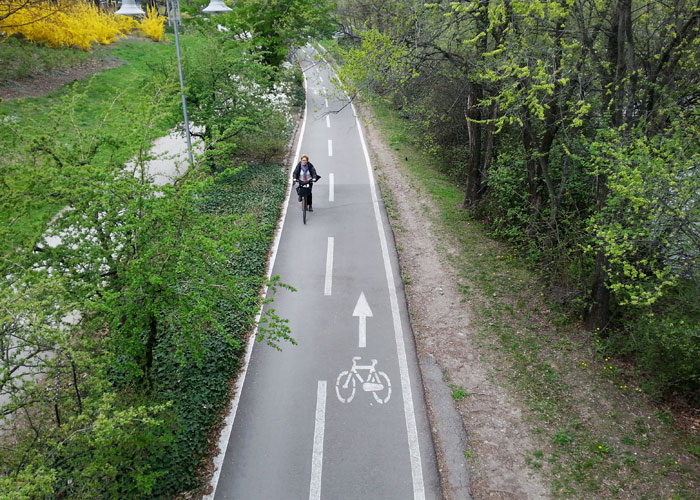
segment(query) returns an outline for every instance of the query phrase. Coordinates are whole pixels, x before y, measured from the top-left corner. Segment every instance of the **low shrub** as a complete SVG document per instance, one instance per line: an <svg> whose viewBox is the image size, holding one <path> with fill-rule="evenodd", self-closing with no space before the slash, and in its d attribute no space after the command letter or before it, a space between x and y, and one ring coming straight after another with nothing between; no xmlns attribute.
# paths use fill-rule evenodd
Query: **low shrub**
<svg viewBox="0 0 700 500"><path fill-rule="evenodd" d="M166 19L164 16L160 16L156 8L149 5L147 8L147 12L142 21L138 24L138 28L148 37L155 41L162 41L164 34L164 26Z"/></svg>

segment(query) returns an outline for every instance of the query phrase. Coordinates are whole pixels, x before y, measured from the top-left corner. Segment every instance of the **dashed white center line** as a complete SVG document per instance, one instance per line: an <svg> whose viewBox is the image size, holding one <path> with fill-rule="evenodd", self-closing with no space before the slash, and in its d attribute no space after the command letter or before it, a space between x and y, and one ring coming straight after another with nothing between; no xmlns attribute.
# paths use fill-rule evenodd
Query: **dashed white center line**
<svg viewBox="0 0 700 500"><path fill-rule="evenodd" d="M321 496L322 464L323 466L323 451L325 424L326 391L327 381L318 381L317 392L317 401L315 419L315 425L313 449L309 500L320 500Z"/></svg>
<svg viewBox="0 0 700 500"><path fill-rule="evenodd" d="M334 237L328 237L327 255L326 266L325 282L324 293L325 296L330 296L332 288L332 272L333 264L334 242Z"/></svg>
<svg viewBox="0 0 700 500"><path fill-rule="evenodd" d="M328 156L331 157L333 156L332 151L332 140L329 139L328 142Z"/></svg>
<svg viewBox="0 0 700 500"><path fill-rule="evenodd" d="M327 128L330 128L331 124L330 126L330 119L329 115L326 115L326 120Z"/></svg>
<svg viewBox="0 0 700 500"><path fill-rule="evenodd" d="M320 74L319 76L319 80L320 82L324 82L323 78Z"/></svg>
<svg viewBox="0 0 700 500"><path fill-rule="evenodd" d="M325 102L325 107L329 107L328 101L326 97Z"/></svg>
<svg viewBox="0 0 700 500"><path fill-rule="evenodd" d="M333 202L334 200L334 174L330 172L329 177L329 202Z"/></svg>

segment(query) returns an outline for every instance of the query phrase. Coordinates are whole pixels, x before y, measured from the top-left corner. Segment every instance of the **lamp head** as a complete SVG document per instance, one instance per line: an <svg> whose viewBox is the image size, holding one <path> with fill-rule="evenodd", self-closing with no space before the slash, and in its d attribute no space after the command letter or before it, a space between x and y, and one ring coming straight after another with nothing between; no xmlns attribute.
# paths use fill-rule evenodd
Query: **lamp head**
<svg viewBox="0 0 700 500"><path fill-rule="evenodd" d="M208 6L202 10L207 13L212 13L227 12L233 10L224 4L223 0L211 0Z"/></svg>
<svg viewBox="0 0 700 500"><path fill-rule="evenodd" d="M135 0L123 0L120 9L114 13L120 15L132 16L145 15L144 11L136 4Z"/></svg>

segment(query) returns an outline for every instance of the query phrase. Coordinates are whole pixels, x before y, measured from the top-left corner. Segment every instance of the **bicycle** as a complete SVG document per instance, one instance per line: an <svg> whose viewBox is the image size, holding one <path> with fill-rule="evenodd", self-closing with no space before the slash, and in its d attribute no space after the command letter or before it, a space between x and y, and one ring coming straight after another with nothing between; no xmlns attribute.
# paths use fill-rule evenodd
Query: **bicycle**
<svg viewBox="0 0 700 500"><path fill-rule="evenodd" d="M350 403L355 396L357 380L361 385L364 392L371 392L376 402L383 405L389 401L391 394L391 384L389 378L384 372L376 370L377 359L372 359L370 365L358 365L357 363L362 357L352 357L352 366L350 370L342 371L338 376L336 382L336 393L339 400L343 403ZM367 370L367 376L364 380L357 370Z"/></svg>
<svg viewBox="0 0 700 500"><path fill-rule="evenodd" d="M306 224L306 216L308 208L308 195L311 194L311 183L316 181L312 180L305 181L294 179L293 184L298 182L299 186L297 193L301 198L301 204L303 223Z"/></svg>

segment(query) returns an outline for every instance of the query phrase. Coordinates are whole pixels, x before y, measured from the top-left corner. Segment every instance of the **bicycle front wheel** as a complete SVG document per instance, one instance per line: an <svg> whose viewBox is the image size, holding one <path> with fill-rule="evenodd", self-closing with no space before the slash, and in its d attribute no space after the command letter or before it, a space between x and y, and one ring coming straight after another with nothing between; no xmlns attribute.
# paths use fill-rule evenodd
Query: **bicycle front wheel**
<svg viewBox="0 0 700 500"><path fill-rule="evenodd" d="M306 224L307 206L307 197L303 195L301 205L302 203L302 212L303 224Z"/></svg>
<svg viewBox="0 0 700 500"><path fill-rule="evenodd" d="M382 371L378 371L375 378L376 381L384 387L381 390L372 392L372 394L376 402L380 404L384 404L388 402L390 398L392 392L390 380L386 374Z"/></svg>

